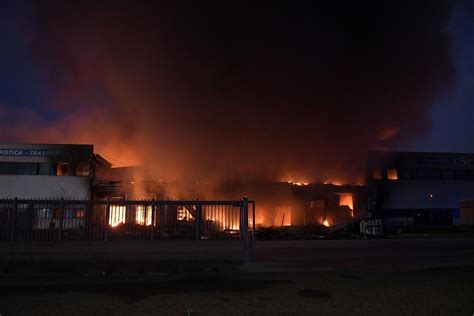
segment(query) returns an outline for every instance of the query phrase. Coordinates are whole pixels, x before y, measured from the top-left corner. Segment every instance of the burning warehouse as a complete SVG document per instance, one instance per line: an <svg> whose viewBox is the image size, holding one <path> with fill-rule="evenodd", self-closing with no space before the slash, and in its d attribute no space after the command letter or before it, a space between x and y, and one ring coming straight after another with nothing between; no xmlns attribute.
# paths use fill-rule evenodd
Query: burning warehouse
<svg viewBox="0 0 474 316"><path fill-rule="evenodd" d="M139 206L132 215L127 215L126 207L119 202L131 199L157 200L168 199L213 199L217 198L230 199L246 195L257 201L255 224L261 226L290 226L333 225L365 212L364 189L360 186L343 186L328 184L317 184L263 181L259 182L229 182L211 183L204 181L166 181L155 179L147 173L143 166L113 168L111 163L98 154L94 154L92 145L5 144L0 146L1 198L33 198L93 200L113 200L110 211L109 224L114 227L123 224L127 221L133 221L146 226L152 223L150 206ZM238 219L223 209L205 207L202 214L205 219L225 229L234 230L239 227ZM195 207L183 205L168 209L165 217L169 221L190 222L195 221Z"/></svg>
<svg viewBox="0 0 474 316"><path fill-rule="evenodd" d="M265 227L308 226L335 226L365 215L369 211L377 217L383 217L385 225L427 225L436 224L449 225L459 223L461 201L474 198L474 167L474 154L385 152L370 152L367 166L367 187L359 185L342 185L292 182L262 181L164 181L147 172L146 167L124 167L114 168L111 163L98 154L94 154L93 145L4 144L0 148L0 180L1 198L103 200L111 201L110 210L107 220L110 226L116 227L129 222L143 226L156 225L151 206L146 203L133 207L133 211L122 201L137 199L146 201L173 199L233 199L237 197L248 196L255 201L255 225ZM220 230L238 230L240 225L235 213L230 213L224 208L205 206L199 212L203 219ZM161 221L168 224L193 225L197 218L196 204L176 205L163 211ZM82 207L72 210L80 216L84 212Z"/></svg>
<svg viewBox="0 0 474 316"><path fill-rule="evenodd" d="M12 315L40 311L89 313L98 307L106 313L135 312L165 314L221 313L226 314L345 313L378 314L417 310L416 304L430 299L437 304L421 304L421 311L471 313L469 269L444 269L474 261L474 256L460 256L474 246L464 235L452 242L434 236L428 241L410 236L424 229L403 230L399 226L446 225L422 231L467 231L471 227L449 227L458 223L474 225L474 154L371 152L367 161L367 151L400 149L474 151L473 118L474 46L472 39L474 0L258 1L23 0L2 2L2 83L0 90L0 122L0 150L0 238L5 302ZM262 296L247 305L246 297Z"/></svg>
<svg viewBox="0 0 474 316"><path fill-rule="evenodd" d="M80 176L75 166L64 164L59 158L51 165L71 168L67 177L47 178L40 175L32 176L31 183L41 180L47 185L35 185L39 196L103 199L209 197L248 196L258 201L256 222L269 226L333 224L358 214L364 207L363 187L296 185L302 179L313 184L336 178L346 183L358 182L364 173L365 158L368 148L400 143L419 135L427 129L429 105L451 85L454 73L446 27L448 9L438 3L382 6L351 1L289 4L276 2L271 5L233 5L231 11L223 1L196 4L180 2L163 5L154 1L143 1L132 6L126 1L83 1L72 4L53 0L37 6L29 36L41 84L47 82L41 108L28 108L27 116L14 107L3 109L4 141L83 142L94 143L104 157L122 161L121 165L143 165L151 169L148 174L153 179L136 178L137 168L115 168L105 159L96 155L89 176ZM236 177L260 184L223 187L222 183ZM8 196L18 195L15 186L4 186ZM294 179L296 183L273 183L287 177ZM73 182L80 182L80 195L71 188Z"/></svg>
<svg viewBox="0 0 474 316"><path fill-rule="evenodd" d="M167 182L142 176L145 172L143 167L132 167L112 168L112 164L98 154L93 154L93 145L13 144L3 144L0 151L1 184L2 198L37 198L90 200L88 199L121 201L127 199L206 198L231 198L247 195L258 200L255 224L262 226L278 226L332 225L349 218L364 209L363 196L363 188L356 186L342 186L319 184L277 182L221 183L214 185L201 181L179 182L175 181ZM218 209L206 209L203 215L211 221L215 221L224 228L235 229L238 224L238 220ZM195 221L193 207L181 206L169 211L168 220ZM114 227L124 223L126 219L125 205L112 205L109 224ZM145 225L151 225L150 209L145 206L135 211L134 220Z"/></svg>
<svg viewBox="0 0 474 316"><path fill-rule="evenodd" d="M331 226L352 218L366 213L365 186L353 185L316 184L288 182L256 182L231 186L227 189L231 192L244 192L256 200L256 224L263 227L300 226L309 226L320 225Z"/></svg>
<svg viewBox="0 0 474 316"><path fill-rule="evenodd" d="M93 145L49 144L0 144L0 189L2 198L17 198L82 199L133 198L134 189L133 185L137 172L136 167L118 168L113 168L111 163L98 154L94 154ZM154 193L154 198L163 198L162 194L156 197L158 190L154 187L147 190ZM143 195L139 198L148 197Z"/></svg>
<svg viewBox="0 0 474 316"><path fill-rule="evenodd" d="M133 188L126 185L133 183L134 168L112 168L112 164L98 154L94 154L94 145L50 144L0 144L0 198L75 199L104 199L116 197L118 193L120 199L132 198Z"/></svg>
<svg viewBox="0 0 474 316"><path fill-rule="evenodd" d="M1 144L0 149L0 232L0 237L6 238L3 234L9 232L8 225L14 225L17 231L30 231L32 235L24 238L49 238L57 233L58 225L67 236L63 238L78 238L84 235L87 226L90 232L98 234L107 226L113 229L109 237L134 234L149 236L150 231L158 229L161 235L156 237L179 236L193 239L198 219L202 219L203 238L212 233L221 232L233 238L240 229L240 205L225 203L208 204L193 200L181 204L174 201L157 204L156 199L165 200L163 185L158 181L136 180L139 172L137 167L121 168L112 168L112 164L98 154L94 154L92 145L28 144ZM125 225L129 231L124 233Z"/></svg>

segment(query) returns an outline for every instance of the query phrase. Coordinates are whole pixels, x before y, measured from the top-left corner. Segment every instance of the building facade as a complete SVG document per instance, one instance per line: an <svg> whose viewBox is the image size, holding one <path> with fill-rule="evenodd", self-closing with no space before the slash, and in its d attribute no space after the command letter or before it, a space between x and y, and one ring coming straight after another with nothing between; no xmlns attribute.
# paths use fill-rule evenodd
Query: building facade
<svg viewBox="0 0 474 316"><path fill-rule="evenodd" d="M450 225L459 223L460 213L460 205L462 201L474 198L474 154L454 153L400 152L370 152L368 157L367 170L368 209L377 217L408 223L415 225Z"/></svg>
<svg viewBox="0 0 474 316"><path fill-rule="evenodd" d="M94 159L93 146L89 145L35 144L0 144L0 198L55 199L90 199L92 192L92 183Z"/></svg>

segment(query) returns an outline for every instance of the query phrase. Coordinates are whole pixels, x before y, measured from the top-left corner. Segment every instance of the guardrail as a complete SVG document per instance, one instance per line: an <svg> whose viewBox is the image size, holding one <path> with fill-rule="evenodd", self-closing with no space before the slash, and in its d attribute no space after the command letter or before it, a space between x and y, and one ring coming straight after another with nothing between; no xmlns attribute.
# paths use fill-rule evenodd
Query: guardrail
<svg viewBox="0 0 474 316"><path fill-rule="evenodd" d="M76 241L101 241L106 242L118 240L124 241L143 240L155 241L178 240L193 240L197 241L212 240L242 240L244 245L244 261L248 262L253 253L255 237L255 202L247 199L218 201L184 200L78 200L16 199L0 199L0 241L53 241L57 242Z"/></svg>

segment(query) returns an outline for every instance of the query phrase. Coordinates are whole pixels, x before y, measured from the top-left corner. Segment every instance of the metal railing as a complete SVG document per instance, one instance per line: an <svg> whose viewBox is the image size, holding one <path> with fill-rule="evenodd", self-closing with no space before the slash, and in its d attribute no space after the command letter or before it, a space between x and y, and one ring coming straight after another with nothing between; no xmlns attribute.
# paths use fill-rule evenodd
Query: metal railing
<svg viewBox="0 0 474 316"><path fill-rule="evenodd" d="M241 240L243 244L243 258L246 263L253 257L255 236L255 202L246 198L231 201L171 200L76 200L16 199L0 199L0 241L52 241L56 242L77 241L131 241L135 240L162 241L193 240L197 241L210 240Z"/></svg>

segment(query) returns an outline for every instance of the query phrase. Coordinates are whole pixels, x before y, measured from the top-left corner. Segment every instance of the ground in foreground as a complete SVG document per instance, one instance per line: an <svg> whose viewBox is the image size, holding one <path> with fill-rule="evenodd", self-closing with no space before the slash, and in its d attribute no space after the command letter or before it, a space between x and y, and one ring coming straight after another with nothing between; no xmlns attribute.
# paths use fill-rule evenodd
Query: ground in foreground
<svg viewBox="0 0 474 316"><path fill-rule="evenodd" d="M310 314L329 315L340 314L363 315L404 315L408 314L427 315L472 315L474 311L474 267L445 267L419 270L401 271L314 271L263 273L216 272L192 277L182 274L155 276L146 275L102 277L98 276L64 282L46 279L9 286L0 286L0 312L2 316L13 315L84 315L88 314L111 315L143 315L153 314L158 315L259 314L263 315L286 314Z"/></svg>

